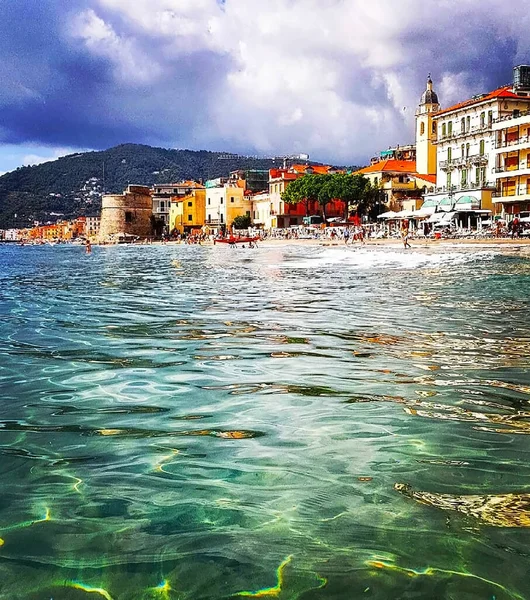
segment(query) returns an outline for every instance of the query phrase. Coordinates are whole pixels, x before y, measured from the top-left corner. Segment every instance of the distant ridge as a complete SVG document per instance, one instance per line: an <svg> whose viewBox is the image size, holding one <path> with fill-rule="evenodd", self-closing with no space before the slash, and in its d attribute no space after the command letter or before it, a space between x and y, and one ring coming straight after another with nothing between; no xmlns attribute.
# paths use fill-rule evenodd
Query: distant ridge
<svg viewBox="0 0 530 600"><path fill-rule="evenodd" d="M73 154L35 166L21 167L0 177L0 228L26 227L36 220L43 222L99 213L101 205L101 193L121 192L129 183L149 185L173 182L185 179L205 180L223 176L236 169L268 169L282 165L282 161L269 158L249 157L223 152L200 151L167 149L135 144L123 144L106 150Z"/></svg>

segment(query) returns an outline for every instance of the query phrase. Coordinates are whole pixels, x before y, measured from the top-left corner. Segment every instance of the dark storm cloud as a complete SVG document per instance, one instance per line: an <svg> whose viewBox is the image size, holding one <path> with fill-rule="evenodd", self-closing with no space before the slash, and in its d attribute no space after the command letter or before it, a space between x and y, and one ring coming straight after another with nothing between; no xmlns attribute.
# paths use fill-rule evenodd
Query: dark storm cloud
<svg viewBox="0 0 530 600"><path fill-rule="evenodd" d="M134 0L68 0L22 0L14 2L0 0L0 81L0 143L101 148L124 142L183 147L235 150L243 152L307 151L323 159L355 160L391 143L412 141L413 115L428 72L432 73L443 106L465 98L468 94L488 91L511 80L513 64L527 60L528 30L524 16L515 20L516 8L524 8L524 0L515 0L511 10L495 0L464 0L428 4L414 0L393 1L375 0L369 5L363 0L335 1L320 14L316 0L282 0L269 4L253 0Z"/></svg>
<svg viewBox="0 0 530 600"><path fill-rule="evenodd" d="M72 2L65 13L63 2L46 1L7 3L0 21L0 77L3 83L0 100L3 128L1 142L15 144L34 142L53 146L57 145L102 148L127 141L142 143L169 143L176 140L187 141L187 134L203 117L200 108L208 105L208 93L226 70L227 57L202 50L185 55L159 58L163 51L160 43L146 36L146 40L137 40L165 70L155 84L136 85L133 72L128 82L117 77L111 59L88 52L81 42L66 35L65 21L78 10L86 9L87 2Z"/></svg>

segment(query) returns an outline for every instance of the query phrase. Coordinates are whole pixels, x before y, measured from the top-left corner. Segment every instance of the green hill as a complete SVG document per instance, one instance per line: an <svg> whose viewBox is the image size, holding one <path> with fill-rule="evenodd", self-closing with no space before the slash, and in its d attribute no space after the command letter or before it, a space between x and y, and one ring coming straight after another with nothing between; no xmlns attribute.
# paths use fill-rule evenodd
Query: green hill
<svg viewBox="0 0 530 600"><path fill-rule="evenodd" d="M149 185L179 181L185 179L203 180L224 176L235 169L268 169L282 164L281 160L251 158L216 152L166 149L134 144L124 144L102 151L73 154L36 166L21 167L0 177L0 228L25 227L32 224L34 220L45 222L88 214L97 214L101 206L101 195L103 191L107 193L120 192L129 184Z"/></svg>

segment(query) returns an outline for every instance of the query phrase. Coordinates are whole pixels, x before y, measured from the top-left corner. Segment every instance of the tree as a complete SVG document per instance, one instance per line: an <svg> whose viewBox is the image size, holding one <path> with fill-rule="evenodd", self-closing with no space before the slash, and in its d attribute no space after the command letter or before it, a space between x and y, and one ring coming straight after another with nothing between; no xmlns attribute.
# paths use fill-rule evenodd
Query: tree
<svg viewBox="0 0 530 600"><path fill-rule="evenodd" d="M248 229L251 225L251 219L250 215L244 214L246 215L240 215L235 217L232 224L232 228L240 230L244 229Z"/></svg>
<svg viewBox="0 0 530 600"><path fill-rule="evenodd" d="M283 201L290 204L303 203L306 208L306 215L312 202L316 202L320 205L323 217L326 218L326 206L334 200L339 200L345 203L345 218L347 218L352 210L356 211L359 216L364 215L372 216L372 212L379 214L377 207L381 204L380 191L377 186L373 187L368 179L362 175L345 174L344 173L322 175L306 174L288 185L282 196Z"/></svg>
<svg viewBox="0 0 530 600"><path fill-rule="evenodd" d="M302 203L305 208L306 217L310 215L310 205L318 201L318 194L319 188L317 180L315 178L320 176L310 174L306 174L290 183L282 194L282 200L288 204L293 204Z"/></svg>

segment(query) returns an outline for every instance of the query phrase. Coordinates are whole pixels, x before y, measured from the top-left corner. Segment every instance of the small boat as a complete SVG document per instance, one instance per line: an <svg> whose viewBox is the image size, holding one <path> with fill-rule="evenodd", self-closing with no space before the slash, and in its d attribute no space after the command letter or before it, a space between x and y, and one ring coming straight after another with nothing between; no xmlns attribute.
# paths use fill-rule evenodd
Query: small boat
<svg viewBox="0 0 530 600"><path fill-rule="evenodd" d="M248 237L250 236L242 237L230 236L223 238L218 238L214 239L214 244L219 243L225 243L233 245L240 243L253 243L258 241L261 239L258 237Z"/></svg>

